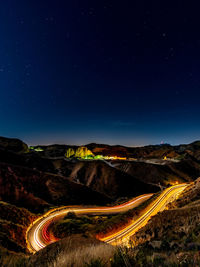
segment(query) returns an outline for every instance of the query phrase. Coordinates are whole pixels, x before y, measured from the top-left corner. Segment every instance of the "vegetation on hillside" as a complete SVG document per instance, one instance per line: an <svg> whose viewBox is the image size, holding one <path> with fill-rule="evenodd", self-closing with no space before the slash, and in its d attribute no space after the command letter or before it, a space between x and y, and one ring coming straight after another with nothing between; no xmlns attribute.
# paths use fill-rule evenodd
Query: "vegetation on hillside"
<svg viewBox="0 0 200 267"><path fill-rule="evenodd" d="M28 252L26 245L26 231L28 227L37 217L37 216L31 213L27 210L26 209L17 207L8 203L0 201L0 245L5 248L6 248L11 251L20 252Z"/></svg>

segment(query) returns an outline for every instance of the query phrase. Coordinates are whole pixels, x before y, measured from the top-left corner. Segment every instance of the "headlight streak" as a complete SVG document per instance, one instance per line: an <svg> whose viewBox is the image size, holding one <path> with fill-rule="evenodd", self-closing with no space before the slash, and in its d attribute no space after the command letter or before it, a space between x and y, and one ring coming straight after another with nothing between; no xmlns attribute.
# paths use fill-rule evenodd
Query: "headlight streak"
<svg viewBox="0 0 200 267"><path fill-rule="evenodd" d="M52 222L56 221L62 218L69 212L74 212L78 214L89 214L87 213L101 214L118 213L133 208L137 206L144 201L150 198L154 194L147 194L135 198L132 200L117 206L111 207L99 207L95 208L77 207L64 207L58 208L48 212L38 219L28 228L26 237L28 249L33 253L58 240L53 235L48 229ZM146 224L150 218L162 209L168 202L171 197L176 195L184 190L187 184L181 184L172 186L163 191L161 195L151 204L148 210L138 219L122 230L115 233L110 236L100 239L110 244L115 245L119 243L124 242L140 228Z"/></svg>
<svg viewBox="0 0 200 267"><path fill-rule="evenodd" d="M158 212L165 206L167 201L162 205L163 200L165 200L166 196L168 201L171 197L181 193L185 188L188 185L177 185L179 186L174 186L169 188L165 190L165 194L161 195L162 196L158 198L150 209L137 220L122 230L112 235L105 238L100 239L105 242L110 243L113 245L118 245L116 244L121 243L124 241L121 239L127 239L137 231L148 222L149 219Z"/></svg>

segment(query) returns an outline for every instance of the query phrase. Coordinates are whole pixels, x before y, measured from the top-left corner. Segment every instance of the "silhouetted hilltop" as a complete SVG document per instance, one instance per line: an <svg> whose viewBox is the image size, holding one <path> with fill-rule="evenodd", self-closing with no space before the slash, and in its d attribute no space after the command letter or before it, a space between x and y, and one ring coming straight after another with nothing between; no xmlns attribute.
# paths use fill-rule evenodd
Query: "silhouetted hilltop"
<svg viewBox="0 0 200 267"><path fill-rule="evenodd" d="M84 146L91 150L94 155L113 156L132 158L138 159L143 158L149 159L154 158L161 159L165 158L174 159L181 159L191 157L197 160L200 160L200 141L196 141L189 144L183 144L176 146L172 146L169 144L154 145L150 145L142 147L129 147L118 145L112 145L91 143ZM81 146L74 145L62 145L58 144L46 145L31 146L29 151L27 144L18 139L10 138L0 137L0 148L5 150L19 153L32 152L36 152L45 157L64 157L67 149L71 148L75 150Z"/></svg>
<svg viewBox="0 0 200 267"><path fill-rule="evenodd" d="M190 144L183 144L176 146L172 146L168 144L156 145L150 145L142 147L127 147L119 145L112 145L91 143L83 146L86 147L95 155L124 157L128 159L139 159L143 158L148 159L162 159L166 158L171 159L175 159L179 160L185 158L193 158L200 161L200 141L196 141ZM34 146L32 151L37 150L42 155L46 157L63 157L69 148L76 150L80 146L70 145L58 145L54 144L56 145L52 145L42 146L43 145Z"/></svg>
<svg viewBox="0 0 200 267"><path fill-rule="evenodd" d="M12 138L0 137L0 148L3 149L10 151L12 151L18 153L23 153L28 152L28 148L27 144L26 144L20 140L15 138Z"/></svg>

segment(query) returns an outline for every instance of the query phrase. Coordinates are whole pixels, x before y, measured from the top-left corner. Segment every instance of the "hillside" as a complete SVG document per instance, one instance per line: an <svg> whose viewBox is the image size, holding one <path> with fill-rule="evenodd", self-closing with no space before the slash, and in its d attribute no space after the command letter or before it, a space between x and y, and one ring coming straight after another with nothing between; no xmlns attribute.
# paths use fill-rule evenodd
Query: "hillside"
<svg viewBox="0 0 200 267"><path fill-rule="evenodd" d="M5 202L1 201L0 202L0 246L1 246L9 250L17 252L28 252L26 245L26 241L25 236L27 227L38 217L24 208L20 208Z"/></svg>
<svg viewBox="0 0 200 267"><path fill-rule="evenodd" d="M44 208L48 208L51 206L59 205L80 204L91 204L91 199L93 204L99 204L103 205L111 201L109 197L94 191L83 185L75 183L64 177L27 168L21 166L17 166L4 163L0 163L0 185L1 189L0 194L0 199L16 205L22 207L24 207L30 210L35 212L44 211Z"/></svg>
<svg viewBox="0 0 200 267"><path fill-rule="evenodd" d="M173 184L177 182L187 182L195 180L196 178L200 176L200 166L199 162L194 161L190 159L185 159L179 162L170 162L170 161L165 164L155 164L144 162L137 162L133 161L125 162L121 162L116 165L116 168L121 170L138 179L146 183L149 183L165 185Z"/></svg>
<svg viewBox="0 0 200 267"><path fill-rule="evenodd" d="M143 193L155 192L159 190L159 188L155 186L146 183L135 177L115 168L110 166L104 162L98 161L92 161L90 162L81 162L75 163L69 176L69 180L73 181L77 181L85 185L93 190L103 193L115 199L121 197L130 197L142 194Z"/></svg>
<svg viewBox="0 0 200 267"><path fill-rule="evenodd" d="M143 251L143 261L147 263L151 259L156 258L160 260L160 263L168 265L173 263L180 264L185 262L185 266L197 266L200 262L199 250L200 248L200 231L199 233L200 225L200 179L198 179L184 191L177 200L168 205L168 209L154 216L147 225L137 232L131 239L134 247L136 246L139 251L138 257L141 256L141 251Z"/></svg>
<svg viewBox="0 0 200 267"><path fill-rule="evenodd" d="M0 148L3 149L7 150L8 151L12 151L18 153L25 153L29 151L28 148L27 144L26 144L22 141L18 139L14 138L12 138L0 137Z"/></svg>

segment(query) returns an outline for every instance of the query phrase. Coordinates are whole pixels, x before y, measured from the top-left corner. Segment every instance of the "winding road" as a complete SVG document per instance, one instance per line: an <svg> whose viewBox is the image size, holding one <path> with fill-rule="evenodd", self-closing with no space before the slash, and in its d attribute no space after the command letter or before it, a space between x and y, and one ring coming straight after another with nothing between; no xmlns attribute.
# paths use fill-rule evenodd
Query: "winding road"
<svg viewBox="0 0 200 267"><path fill-rule="evenodd" d="M59 220L63 218L69 212L74 212L77 214L95 214L99 215L108 214L112 214L116 213L123 212L136 207L151 197L154 194L146 194L135 198L130 201L120 205L112 207L93 207L95 208L87 207L63 207L52 210L48 212L39 218L30 225L27 231L26 240L27 238L27 245L29 250L34 253L39 250L43 248L49 244L58 241L51 232L50 227L54 222ZM128 226L112 235L102 239L101 240L114 245L119 244L123 242L127 242L130 236L132 235L147 223L150 218L157 213L165 208L166 205L186 188L188 184L182 184L173 186L164 190L156 200L147 207L144 214L134 221Z"/></svg>
<svg viewBox="0 0 200 267"><path fill-rule="evenodd" d="M148 206L148 208L143 215L139 217L136 221L134 221L128 226L123 229L122 230L115 233L114 234L102 239L101 240L105 242L110 243L113 245L117 245L122 243L128 245L129 241L129 237L133 235L135 233L141 228L146 225L150 218L155 215L160 211L164 210L167 204L173 200L178 197L178 195L189 185L187 184L181 184L179 185L171 186L171 187L164 190L161 194L152 204Z"/></svg>

